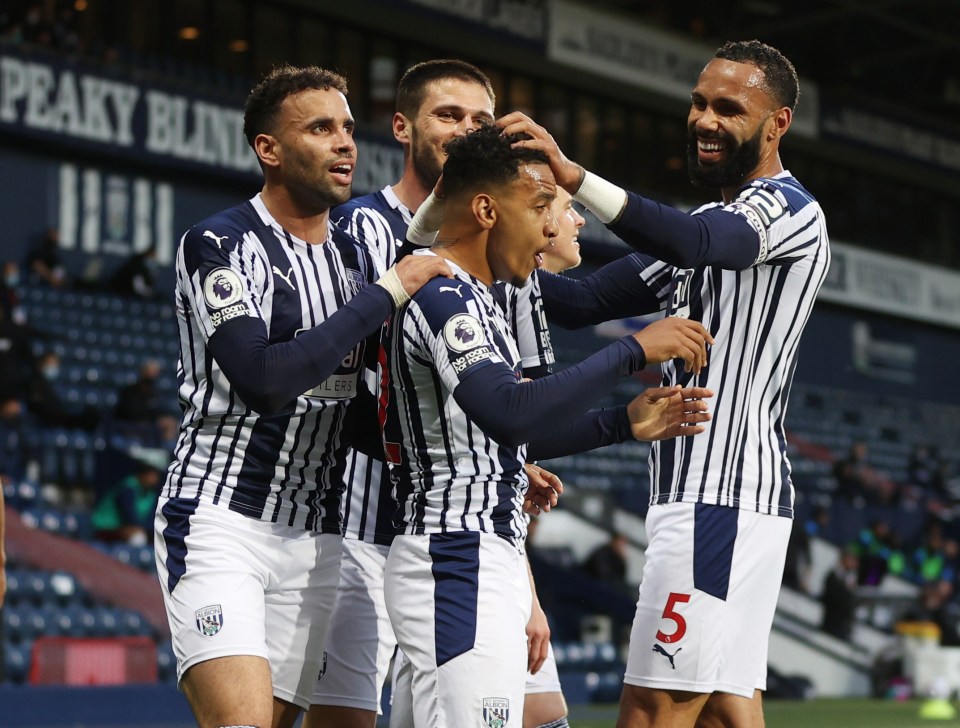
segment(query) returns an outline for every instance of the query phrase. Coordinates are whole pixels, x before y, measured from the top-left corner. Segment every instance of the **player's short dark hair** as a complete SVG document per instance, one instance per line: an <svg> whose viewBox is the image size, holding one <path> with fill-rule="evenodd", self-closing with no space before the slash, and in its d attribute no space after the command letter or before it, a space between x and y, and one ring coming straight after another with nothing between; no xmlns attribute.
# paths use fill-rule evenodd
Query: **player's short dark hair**
<svg viewBox="0 0 960 728"><path fill-rule="evenodd" d="M514 141L530 138L524 134L503 135L494 124L484 124L472 132L453 139L446 145L447 158L443 170L443 188L445 196L450 197L469 191L478 191L488 186L499 186L520 178L520 166L527 163L549 163L546 155L542 150L511 146Z"/></svg>
<svg viewBox="0 0 960 728"><path fill-rule="evenodd" d="M780 105L795 109L799 95L799 83L797 73L792 63L777 49L758 40L728 41L714 53L716 58L742 63L749 63L760 69L764 75L763 87L776 101Z"/></svg>
<svg viewBox="0 0 960 728"><path fill-rule="evenodd" d="M252 89L246 101L244 119L244 134L248 142L252 147L257 134L270 133L283 101L288 97L310 89L322 90L333 89L346 95L348 91L346 78L336 73L316 66L297 67L289 65L283 65L272 70Z"/></svg>
<svg viewBox="0 0 960 728"><path fill-rule="evenodd" d="M435 59L419 63L409 68L402 77L398 85L396 101L397 110L411 120L418 114L426 94L427 86L432 82L443 79L454 79L478 84L484 88L493 104L495 104L495 95L489 78L477 67L464 61L456 59Z"/></svg>

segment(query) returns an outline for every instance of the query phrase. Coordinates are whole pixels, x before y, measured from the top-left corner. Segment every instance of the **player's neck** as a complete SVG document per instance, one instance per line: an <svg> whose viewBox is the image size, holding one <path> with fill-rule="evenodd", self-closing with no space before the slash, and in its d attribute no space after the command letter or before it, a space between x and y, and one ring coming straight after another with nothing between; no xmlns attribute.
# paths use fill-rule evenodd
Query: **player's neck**
<svg viewBox="0 0 960 728"><path fill-rule="evenodd" d="M488 286L492 286L494 278L486 256L486 242L478 235L469 233L462 234L454 228L449 226L442 226L437 238L431 249L436 254L454 263L464 271Z"/></svg>
<svg viewBox="0 0 960 728"><path fill-rule="evenodd" d="M329 214L329 207L321 211L315 210L307 210L293 199L286 188L273 185L265 185L260 194L260 198L270 213L280 226L292 235L310 244L321 244L326 242L327 237Z"/></svg>
<svg viewBox="0 0 960 728"><path fill-rule="evenodd" d="M404 206L414 214L420 206L429 195L432 189L426 186L410 168L404 174L400 180L392 187L393 192Z"/></svg>
<svg viewBox="0 0 960 728"><path fill-rule="evenodd" d="M729 204L734 198L738 190L742 189L746 185L756 179L763 178L771 178L783 172L784 168L777 152L773 151L771 155L765 158L761 157L760 162L754 170L754 171L745 176L741 182L735 185L721 188L722 197L724 204Z"/></svg>

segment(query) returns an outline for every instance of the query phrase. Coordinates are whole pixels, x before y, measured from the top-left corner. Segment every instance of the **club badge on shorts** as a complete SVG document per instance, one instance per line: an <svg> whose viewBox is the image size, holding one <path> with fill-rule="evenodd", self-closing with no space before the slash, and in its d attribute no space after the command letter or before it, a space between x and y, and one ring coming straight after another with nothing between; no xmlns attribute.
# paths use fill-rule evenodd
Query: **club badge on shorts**
<svg viewBox="0 0 960 728"><path fill-rule="evenodd" d="M223 614L220 604L216 605L210 605L197 610L195 613L197 627L201 634L205 636L214 636L219 632L223 625Z"/></svg>
<svg viewBox="0 0 960 728"><path fill-rule="evenodd" d="M509 699L503 698L483 698L483 718L486 725L490 728L502 728L506 725L509 718Z"/></svg>

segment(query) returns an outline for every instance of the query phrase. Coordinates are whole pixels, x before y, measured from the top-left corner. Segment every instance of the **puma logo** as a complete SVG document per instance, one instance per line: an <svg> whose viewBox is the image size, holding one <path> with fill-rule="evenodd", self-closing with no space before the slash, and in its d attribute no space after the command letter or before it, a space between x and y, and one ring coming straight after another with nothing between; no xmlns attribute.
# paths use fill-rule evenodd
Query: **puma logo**
<svg viewBox="0 0 960 728"><path fill-rule="evenodd" d="M662 646L658 644L654 644L652 650L654 652L656 652L666 657L669 661L672 669L676 669L675 667L674 658L682 649L682 647L677 649L674 653L668 653Z"/></svg>
<svg viewBox="0 0 960 728"><path fill-rule="evenodd" d="M273 266L272 269L273 272L280 277L289 285L291 289L295 291L296 289L290 278L293 268L289 267L287 272L285 275L277 266Z"/></svg>
<svg viewBox="0 0 960 728"><path fill-rule="evenodd" d="M221 241L227 239L229 236L218 236L213 233L209 230L203 232L203 237L212 239L216 243L218 248L222 249Z"/></svg>
<svg viewBox="0 0 960 728"><path fill-rule="evenodd" d="M454 292L462 299L463 297L461 292L462 284L455 287L448 286L443 286L439 287L438 291L441 292L449 291L450 292Z"/></svg>

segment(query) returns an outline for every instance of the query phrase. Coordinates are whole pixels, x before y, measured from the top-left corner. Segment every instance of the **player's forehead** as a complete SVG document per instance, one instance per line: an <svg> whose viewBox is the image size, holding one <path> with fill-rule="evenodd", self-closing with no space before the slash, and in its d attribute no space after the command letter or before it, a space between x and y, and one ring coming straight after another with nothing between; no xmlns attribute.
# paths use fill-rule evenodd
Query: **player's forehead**
<svg viewBox="0 0 960 728"><path fill-rule="evenodd" d="M278 117L282 124L288 124L299 125L318 118L327 118L339 121L352 121L352 116L347 99L343 93L333 88L325 89L307 89L287 96L282 103Z"/></svg>
<svg viewBox="0 0 960 728"><path fill-rule="evenodd" d="M520 192L530 199L540 198L550 201L555 199L558 187L553 173L547 163L528 162L521 165L519 169L519 176L512 184L516 191Z"/></svg>
<svg viewBox="0 0 960 728"><path fill-rule="evenodd" d="M737 100L745 104L755 104L768 105L773 101L764 86L765 78L763 71L758 67L750 63L743 63L725 59L715 58L710 60L701 72L692 94L708 100L726 98Z"/></svg>
<svg viewBox="0 0 960 728"><path fill-rule="evenodd" d="M424 94L419 113L429 112L438 108L449 107L459 107L469 112L473 115L483 115L493 119L494 106L485 86L477 82L459 78L445 77L430 81L424 87Z"/></svg>

